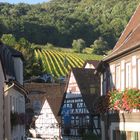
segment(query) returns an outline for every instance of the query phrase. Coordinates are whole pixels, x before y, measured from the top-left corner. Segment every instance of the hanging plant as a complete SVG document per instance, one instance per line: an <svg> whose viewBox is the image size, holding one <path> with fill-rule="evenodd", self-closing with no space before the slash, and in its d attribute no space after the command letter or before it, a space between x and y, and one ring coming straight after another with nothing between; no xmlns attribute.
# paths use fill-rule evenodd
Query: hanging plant
<svg viewBox="0 0 140 140"><path fill-rule="evenodd" d="M113 90L108 93L109 99L109 109L112 110L120 110L121 108L122 103L121 98L122 100L123 93L116 90Z"/></svg>
<svg viewBox="0 0 140 140"><path fill-rule="evenodd" d="M134 109L140 109L140 91L136 89L126 89L126 90L122 92L118 92L115 96L113 93L110 93L110 105L111 109L120 111L121 110L128 111L130 112Z"/></svg>
<svg viewBox="0 0 140 140"><path fill-rule="evenodd" d="M140 90L134 89L127 89L124 91L113 90L107 93L107 95L102 96L98 97L98 98L95 103L94 106L95 113L103 113L107 112L111 110L116 111L126 111L131 112L134 110L132 109L140 110Z"/></svg>
<svg viewBox="0 0 140 140"><path fill-rule="evenodd" d="M126 90L123 95L122 102L122 107L124 110L128 110L131 111L133 109L138 109L139 111L140 107L140 90L134 89L129 89L131 90Z"/></svg>

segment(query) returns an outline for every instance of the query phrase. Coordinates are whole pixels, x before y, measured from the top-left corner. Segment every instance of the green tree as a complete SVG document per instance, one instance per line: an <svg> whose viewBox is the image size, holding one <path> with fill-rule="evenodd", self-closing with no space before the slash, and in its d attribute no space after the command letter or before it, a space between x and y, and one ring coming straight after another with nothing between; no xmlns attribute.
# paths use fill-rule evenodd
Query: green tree
<svg viewBox="0 0 140 140"><path fill-rule="evenodd" d="M106 54L107 50L108 52L108 44L102 37L98 37L100 38L94 41L94 43L89 47L93 48L93 52L91 52L98 55L102 55Z"/></svg>
<svg viewBox="0 0 140 140"><path fill-rule="evenodd" d="M73 40L72 46L75 53L76 52L81 53L86 46L85 41L82 39L76 39L78 40Z"/></svg>
<svg viewBox="0 0 140 140"><path fill-rule="evenodd" d="M3 34L1 38L1 41L6 45L11 46L15 46L17 42L16 43L16 38L11 34Z"/></svg>
<svg viewBox="0 0 140 140"><path fill-rule="evenodd" d="M22 52L23 56L25 60L24 65L24 75L25 79L29 79L32 75L34 75L35 72L36 74L34 67L36 68L38 66L36 60L35 62L34 51L31 46L31 43L24 38L20 38L15 47L18 51Z"/></svg>
<svg viewBox="0 0 140 140"><path fill-rule="evenodd" d="M138 0L107 0L52 0L51 2L33 5L25 4L22 3L14 5L15 4L1 3L0 6L0 35L10 33L14 35L18 39L22 37L26 38L26 39L32 43L41 44L47 44L48 42L57 46L66 47L70 47L74 39L82 38L86 43L87 46L90 46L93 42L95 40L101 36L108 42L110 48L109 49L113 48L121 33L128 22L130 18L140 1Z"/></svg>

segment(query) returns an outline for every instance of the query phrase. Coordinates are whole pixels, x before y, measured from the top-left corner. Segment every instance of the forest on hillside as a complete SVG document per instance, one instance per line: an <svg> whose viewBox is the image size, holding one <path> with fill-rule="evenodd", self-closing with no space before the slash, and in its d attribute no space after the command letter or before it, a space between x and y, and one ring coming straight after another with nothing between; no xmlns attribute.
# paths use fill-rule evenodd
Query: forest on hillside
<svg viewBox="0 0 140 140"><path fill-rule="evenodd" d="M73 40L78 39L83 39L88 47L101 37L106 41L108 45L106 49L112 49L121 33L128 22L131 16L138 5L140 0L80 0L52 0L49 2L40 4L32 5L21 3L16 5L5 3L0 3L0 38L4 34L13 34L17 40L18 39L23 37L32 43L39 44L45 44L50 43L54 45L67 48L71 48Z"/></svg>
<svg viewBox="0 0 140 140"><path fill-rule="evenodd" d="M8 3L0 3L0 41L9 46L13 47L22 53L25 59L24 64L24 78L26 79L43 74L50 74L57 78L61 76L65 76L72 67L81 67L84 62L89 59L93 60L99 60L111 50L114 46L133 13L138 5L140 0L74 0L51 0L50 2L39 4L31 5L23 3L13 5ZM80 60L82 62L80 64L76 61Z"/></svg>

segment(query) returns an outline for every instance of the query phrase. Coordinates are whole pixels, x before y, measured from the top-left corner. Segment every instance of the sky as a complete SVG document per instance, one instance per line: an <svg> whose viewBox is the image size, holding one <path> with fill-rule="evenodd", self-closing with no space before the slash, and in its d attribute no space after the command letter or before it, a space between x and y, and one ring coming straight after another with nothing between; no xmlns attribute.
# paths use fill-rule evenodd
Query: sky
<svg viewBox="0 0 140 140"><path fill-rule="evenodd" d="M13 4L22 3L35 4L44 2L48 2L50 0L0 0L0 2L5 2Z"/></svg>

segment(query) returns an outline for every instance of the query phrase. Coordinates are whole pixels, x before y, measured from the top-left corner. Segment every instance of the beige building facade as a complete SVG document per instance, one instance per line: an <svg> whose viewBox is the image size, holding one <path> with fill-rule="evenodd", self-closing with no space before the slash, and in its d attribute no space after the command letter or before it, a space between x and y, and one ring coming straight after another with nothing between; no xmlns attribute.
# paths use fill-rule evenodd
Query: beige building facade
<svg viewBox="0 0 140 140"><path fill-rule="evenodd" d="M0 92L1 90L0 99L1 99L0 104L1 109L0 120L1 120L0 123L3 125L0 125L0 140L24 140L25 138L25 98L27 91L24 89L23 84L23 69L22 54L19 52L10 47L0 44L0 52L1 64L3 65L0 65ZM3 72L2 70L3 67Z"/></svg>
<svg viewBox="0 0 140 140"><path fill-rule="evenodd" d="M137 93L137 98L139 98L140 96L139 89L140 91L140 35L139 37L140 31L140 7L139 5L132 17L121 36L113 50L108 56L104 58L99 67L101 76L101 95L104 96L108 95L110 90L111 91L116 90L118 94L122 93L123 94L120 99L126 105L133 106L130 103L130 99L134 97L135 97ZM116 110L118 111L110 111L110 110L102 115L102 119L101 123L102 129L102 140L130 140L134 139L139 140L140 138L140 109L139 107L135 107L134 106L127 110L128 109L122 109L125 107L120 107L121 108ZM126 103L126 99L128 100L128 96L129 98L129 102ZM140 101L138 101L137 104L138 106L140 105ZM129 96L128 95L128 91L130 92L130 88L131 90L131 95L129 92ZM117 96L117 94L114 98L114 100ZM115 107L118 107L116 104ZM135 99L133 98L133 102Z"/></svg>

